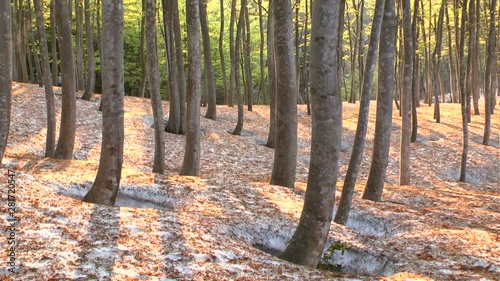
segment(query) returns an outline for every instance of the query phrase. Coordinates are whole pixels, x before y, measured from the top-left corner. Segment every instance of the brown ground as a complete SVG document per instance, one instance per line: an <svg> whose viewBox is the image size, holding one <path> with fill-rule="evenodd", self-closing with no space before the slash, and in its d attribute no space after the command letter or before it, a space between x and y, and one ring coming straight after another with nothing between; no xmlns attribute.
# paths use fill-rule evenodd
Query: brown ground
<svg viewBox="0 0 500 281"><path fill-rule="evenodd" d="M334 277L339 279L434 280L500 280L500 263L499 106L492 118L492 140L490 146L481 145L484 116L471 116L467 183L458 182L462 141L460 106L455 104L441 104L442 122L437 125L432 119L432 107L419 107L419 139L412 146L412 186L398 186L400 118L395 114L386 186L381 203L367 202L356 196L352 215L347 227L332 224L329 241L341 240L350 250L338 261L348 273L334 273L305 268L282 261L253 247L282 249L293 233L301 211L308 170L311 118L305 114L305 106L299 106L299 153L297 167L297 184L294 190L268 184L272 167L273 151L261 145L267 139L268 106L254 106L254 112L245 112L244 136L236 136L226 133L235 126L236 108L218 106L218 121L201 118L203 131L201 177L178 177L184 148L184 136L166 135L166 163L168 175L151 174L153 147L152 115L150 101L132 97L125 98L125 145L122 187L121 207L94 206L79 200L91 186L97 171L101 139L97 97L89 102L78 100L78 129L74 160L66 161L44 158L45 130L45 109L43 89L34 85L14 84L11 132L1 173L2 199L7 197L7 169L15 171L17 212L16 241L16 274L8 273L8 267L0 267L0 280L324 280ZM343 148L337 195L338 199L347 167L356 126L358 105L344 103ZM375 108L372 104L366 149L356 192L360 194L368 173L373 137ZM1 256L7 262L8 248L5 237L1 241ZM6 219L6 200L1 210ZM7 221L0 229L6 234ZM62 102L57 94L57 107ZM163 109L167 116L168 103Z"/></svg>

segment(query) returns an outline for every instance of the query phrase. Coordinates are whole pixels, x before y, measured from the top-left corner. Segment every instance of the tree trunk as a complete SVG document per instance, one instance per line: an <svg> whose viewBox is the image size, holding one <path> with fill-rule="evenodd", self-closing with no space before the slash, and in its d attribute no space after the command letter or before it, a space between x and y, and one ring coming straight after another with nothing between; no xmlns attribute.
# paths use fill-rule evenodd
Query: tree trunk
<svg viewBox="0 0 500 281"><path fill-rule="evenodd" d="M102 141L99 167L96 178L91 189L84 198L84 202L89 202L113 206L115 203L120 183L123 159L124 137L124 52L123 48L124 36L123 0L103 0L103 36L107 39L103 41L102 50L103 109L102 114Z"/></svg>
<svg viewBox="0 0 500 281"><path fill-rule="evenodd" d="M473 99L474 115L479 115L480 113L479 109L480 85L480 57L479 55L480 51L479 47L480 47L479 43L480 39L480 23L479 19L480 13L480 6L479 0L477 0L476 5L476 12L474 26L475 39L473 43L472 41L473 47L471 73L472 98Z"/></svg>
<svg viewBox="0 0 500 281"><path fill-rule="evenodd" d="M57 50L57 42L56 29L55 0L50 0L50 15L51 37L51 56L52 62L51 66L52 70L52 82L54 86L57 86L58 77Z"/></svg>
<svg viewBox="0 0 500 281"><path fill-rule="evenodd" d="M182 175L199 176L200 170L200 156L201 152L200 139L200 107L201 85L201 60L200 35L199 0L186 0L186 16L188 40L187 50L188 52L188 91L187 100L188 104L187 113L186 141L184 158L180 174Z"/></svg>
<svg viewBox="0 0 500 281"><path fill-rule="evenodd" d="M271 184L285 186L290 188L294 187L296 169L297 147L297 115L295 69L293 43L293 24L292 19L293 15L291 4L288 0L274 0L275 32L275 38L274 42L276 65L276 106L277 110L276 115L276 142L272 174L271 179Z"/></svg>
<svg viewBox="0 0 500 281"><path fill-rule="evenodd" d="M9 135L11 111L12 97L12 23L10 1L5 0L0 2L0 10L3 11L0 15L0 38L3 38L0 41L0 61L3 63L0 63L0 164L1 166L7 143L8 135Z"/></svg>
<svg viewBox="0 0 500 281"><path fill-rule="evenodd" d="M42 6L41 0L34 0L34 6L36 13L36 21L40 43L40 48L43 72L43 80L45 87L45 92L47 112L47 127L46 142L45 157L53 157L55 149L55 130L56 126L55 111L55 106L51 75L50 74L51 70L50 69L49 56L47 44L46 36L44 28L44 22Z"/></svg>
<svg viewBox="0 0 500 281"><path fill-rule="evenodd" d="M420 94L420 90L419 83L420 77L419 62L420 64L419 56L415 50L418 50L418 37L417 24L419 9L419 1L415 0L414 5L414 12L412 25L413 45L414 50L413 53L413 65L412 88L411 116L412 127L411 132L411 142L416 142L418 133L418 119L417 108L419 105Z"/></svg>
<svg viewBox="0 0 500 281"><path fill-rule="evenodd" d="M490 22L489 20L490 27L488 35L487 50L487 55L485 75L485 93L484 97L485 101L485 123L483 139L483 144L488 146L490 137L491 115L491 95L495 95L492 80L495 79L492 75L494 73L491 69L495 67L495 39L496 35L495 20L496 0L491 0L490 9Z"/></svg>
<svg viewBox="0 0 500 281"><path fill-rule="evenodd" d="M448 55L450 74L450 86L452 102L457 104L458 100L458 96L457 91L458 93L457 78L457 73L454 62L455 62L455 56L454 56L452 42L451 29L448 10L446 7L445 11L446 21L448 40Z"/></svg>
<svg viewBox="0 0 500 281"><path fill-rule="evenodd" d="M414 55L412 27L411 18L411 9L410 0L402 0L403 18L404 50L403 86L401 108L402 118L401 137L400 176L400 185L410 185L410 172L411 166L410 159L411 117L411 103L412 89L413 67L413 59Z"/></svg>
<svg viewBox="0 0 500 281"><path fill-rule="evenodd" d="M179 17L178 0L174 0L173 5L174 3L173 11L174 9L174 20L173 24L174 30L174 38L176 54L177 69L177 73L179 92L180 116L180 126L179 130L180 134L186 134L186 83L184 65L183 48L181 40L181 30L180 26Z"/></svg>
<svg viewBox="0 0 500 281"><path fill-rule="evenodd" d="M157 47L156 18L155 20L156 10L156 0L146 0L146 34L147 68L150 96L154 120L154 132L155 148L153 168L153 173L163 174L165 171L165 143L163 117L163 112L160 93L160 86L158 62Z"/></svg>
<svg viewBox="0 0 500 281"><path fill-rule="evenodd" d="M305 196L303 211L297 228L286 250L282 253L281 258L299 264L312 267L316 267L321 257L330 230L339 162L342 121L342 100L337 81L337 55L339 12L338 2L331 0L316 0L313 7L311 43L311 77L312 117L311 161L309 169L308 184ZM281 30L278 23L281 21L279 15L276 19L277 33ZM276 15L280 14L279 6L276 6Z"/></svg>
<svg viewBox="0 0 500 281"><path fill-rule="evenodd" d="M211 46L210 41L210 37L208 28L206 6L206 0L199 0L200 18L201 31L203 39L203 52L204 58L205 80L206 85L207 107L207 111L205 117L216 121L216 89L214 71L212 63Z"/></svg>
<svg viewBox="0 0 500 281"><path fill-rule="evenodd" d="M62 101L61 122L58 143L54 154L55 158L64 159L71 159L73 154L76 131L76 104L75 81L74 63L71 32L71 25L70 8L68 0L56 0L56 14L58 22L58 31L61 57L62 87Z"/></svg>
<svg viewBox="0 0 500 281"><path fill-rule="evenodd" d="M227 76L226 69L224 51L223 45L224 37L224 0L220 0L220 11L221 15L220 25L219 46L219 52L221 64L222 77L223 81L224 91L224 104L227 104L228 94Z"/></svg>
<svg viewBox="0 0 500 281"><path fill-rule="evenodd" d="M365 144L369 113L370 100L373 84L373 78L377 59L378 49L380 38L381 26L384 9L385 0L377 0L375 4L375 8L370 38L363 79L357 128L350 160L347 172L345 178L338 210L334 222L345 225L348 219L354 192L354 188L361 164L363 152Z"/></svg>
<svg viewBox="0 0 500 281"><path fill-rule="evenodd" d="M244 26L244 8L247 2L246 0L241 0L241 4L240 11L238 19L236 35L236 41L235 39L233 54L234 54L233 59L236 61L232 61L233 68L234 74L234 87L237 98L238 106L238 113L237 124L232 134L236 135L240 135L243 127L244 116L243 105L243 100L241 96L240 69L240 56L241 36Z"/></svg>
<svg viewBox="0 0 500 281"><path fill-rule="evenodd" d="M140 52L141 73L142 73L140 88L139 97L144 98L146 89L147 80L146 57L145 49L146 39L146 0L141 0L142 8L141 23Z"/></svg>
<svg viewBox="0 0 500 281"><path fill-rule="evenodd" d="M173 28L173 20L174 16L173 9L173 2L177 0L162 0L163 13L163 17L165 33L166 59L167 58L168 83L169 105L169 119L165 131L170 133L179 134L180 132L180 111L179 90L177 72L177 63L176 58L174 37Z"/></svg>
<svg viewBox="0 0 500 281"><path fill-rule="evenodd" d="M269 4L268 20L267 29L267 59L269 83L270 111L270 122L267 143L266 141L266 146L270 148L274 148L275 146L276 133L275 129L276 111L276 78L275 67L274 44L274 11L272 1L274 0L271 0Z"/></svg>
<svg viewBox="0 0 500 281"><path fill-rule="evenodd" d="M436 121L436 123L440 123L440 115L439 97L438 93L441 92L440 81L441 50L442 42L443 25L444 17L444 10L446 6L446 1L443 1L440 9L438 22L436 30L436 46L432 55L433 69L434 72L432 86L433 84L433 90L435 103L434 110L434 118ZM440 95L443 96L443 93Z"/></svg>
<svg viewBox="0 0 500 281"><path fill-rule="evenodd" d="M243 39L244 44L243 45L244 54L245 76L246 78L245 83L247 98L247 107L248 111L253 111L253 81L251 65L251 57L250 43L251 45L250 36L250 22L248 13L248 9L245 5L244 11L244 15L245 25L244 24L245 31L245 35Z"/></svg>
<svg viewBox="0 0 500 281"><path fill-rule="evenodd" d="M465 182L466 178L467 170L468 144L468 133L467 110L466 100L467 98L465 93L466 91L466 63L464 51L465 47L466 26L467 8L467 0L463 0L460 36L459 54L460 68L460 80L461 103L462 124L463 132L463 142L461 158L460 181Z"/></svg>
<svg viewBox="0 0 500 281"><path fill-rule="evenodd" d="M264 92L264 85L265 81L264 74L264 47L265 41L264 32L263 17L263 13L262 0L258 0L259 18L260 46L259 50L260 68L260 78L258 95L257 102L260 102L260 96L263 96L263 104L268 104L267 98Z"/></svg>
<svg viewBox="0 0 500 281"><path fill-rule="evenodd" d="M76 62L77 72L77 90L80 91L84 90L84 66L83 43L83 17L82 10L81 1L75 1L76 26L76 48L77 58Z"/></svg>
<svg viewBox="0 0 500 281"><path fill-rule="evenodd" d="M229 93L227 99L227 103L229 107L233 107L233 98L236 90L235 83L235 71L236 63L240 63L234 59L234 55L235 57L234 27L236 19L236 0L231 0L231 13L230 17L229 36L229 45L231 66L230 71L230 76Z"/></svg>
<svg viewBox="0 0 500 281"><path fill-rule="evenodd" d="M85 10L85 31L87 51L87 60L88 64L86 81L85 86L85 90L82 99L86 100L90 100L95 87L95 57L93 43L93 38L91 24L91 16L90 5L89 0L84 0Z"/></svg>
<svg viewBox="0 0 500 281"><path fill-rule="evenodd" d="M382 23L382 35L379 46L379 60L377 106L375 131L371 167L363 195L363 199L375 201L380 201L384 187L389 150L392 125L392 94L394 83L394 66L395 34L394 30L395 22L395 0L386 0L384 10L384 15Z"/></svg>

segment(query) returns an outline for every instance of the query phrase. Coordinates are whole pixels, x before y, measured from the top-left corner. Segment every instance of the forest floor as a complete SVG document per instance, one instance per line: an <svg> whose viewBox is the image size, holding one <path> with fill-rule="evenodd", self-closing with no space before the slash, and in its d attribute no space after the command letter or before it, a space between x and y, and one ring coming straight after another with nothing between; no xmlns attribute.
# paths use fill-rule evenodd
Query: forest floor
<svg viewBox="0 0 500 281"><path fill-rule="evenodd" d="M500 272L500 129L499 106L492 118L491 146L482 146L484 115L471 117L467 183L458 182L462 144L461 108L456 104L441 104L441 124L432 120L433 107L423 105L418 108L419 130L418 141L411 144L412 186L398 186L400 129L401 119L395 110L388 171L382 202L376 203L359 199L368 174L373 142L375 102L371 105L370 120L364 156L351 215L347 227L332 223L328 243L340 240L347 249L344 255L336 254L335 264L341 265L341 272L330 272L294 265L268 254L282 251L293 234L301 212L307 179L310 147L311 117L306 115L305 106L299 106L299 134L296 185L294 189L269 185L274 151L265 146L269 120L268 106L254 106L254 112L246 111L243 136L229 135L236 122L236 107L218 106L218 120L214 121L201 117L202 130L201 177L178 176L183 157L185 136L166 134L166 175L151 174L154 149L151 105L148 99L125 97L125 147L121 187L116 208L83 203L81 199L91 186L98 169L101 138L101 115L98 111L99 95L89 101L77 100L77 132L74 160L68 161L44 158L46 126L44 90L36 85L14 84L11 129L1 174L1 215L6 221L2 224L0 280L329 280L499 280ZM359 104L344 103L341 162L336 198L338 202L354 138ZM10 273L8 264L10 228L7 219L7 170L15 171L16 188L15 273ZM56 106L61 106L60 88L56 88ZM164 104L164 114L168 117L168 103Z"/></svg>

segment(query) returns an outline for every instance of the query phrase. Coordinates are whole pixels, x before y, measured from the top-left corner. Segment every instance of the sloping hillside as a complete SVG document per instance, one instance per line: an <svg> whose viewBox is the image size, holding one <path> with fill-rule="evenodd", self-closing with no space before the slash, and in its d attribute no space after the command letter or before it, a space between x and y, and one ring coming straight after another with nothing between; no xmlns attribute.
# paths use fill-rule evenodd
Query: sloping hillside
<svg viewBox="0 0 500 281"><path fill-rule="evenodd" d="M354 209L347 227L332 224L329 242L341 240L348 249L343 256L337 255L336 261L344 272L336 273L305 268L288 263L260 250L276 253L284 249L293 232L300 215L307 178L310 144L311 118L306 115L304 106L299 106L299 151L296 189L268 185L272 168L273 150L262 145L267 140L268 106L254 106L254 112L245 112L244 136L234 136L228 133L236 124L236 108L218 106L218 121L202 119L202 158L201 177L178 177L184 150L184 136L166 134L166 175L151 174L154 144L150 100L129 97L125 98L125 145L122 184L117 207L97 206L80 201L93 182L98 166L101 136L98 97L89 102L77 100L78 130L74 160L66 161L43 158L46 128L44 90L34 85L14 84L11 133L1 173L2 199L7 199L7 173L12 170L16 181L15 198L17 223L13 237L18 245L14 252L16 273L10 273L8 265L10 225L6 219L2 227L0 280L326 280L332 277L345 280L374 279L397 280L495 280L500 274L500 264L499 107L493 117L491 146L481 145L484 116L471 116L468 183L458 183L462 136L459 104L441 104L442 124L432 122L432 107L419 107L419 139L412 146L412 186L398 187L400 119L395 112L387 182L381 203L366 202L355 195ZM344 124L340 172L337 194L339 198L354 136L358 106L345 103L344 108ZM372 104L366 149L356 192L360 194L368 173L373 136L375 106ZM2 200L2 218L8 219L6 200ZM61 100L57 94L56 102L59 108ZM168 103L163 110L168 115Z"/></svg>

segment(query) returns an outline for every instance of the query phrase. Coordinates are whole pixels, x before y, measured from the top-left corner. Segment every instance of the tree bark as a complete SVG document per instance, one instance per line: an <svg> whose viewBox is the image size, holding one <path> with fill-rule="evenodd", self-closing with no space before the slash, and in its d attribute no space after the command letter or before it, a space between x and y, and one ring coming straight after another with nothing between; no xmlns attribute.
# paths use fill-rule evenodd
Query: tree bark
<svg viewBox="0 0 500 281"><path fill-rule="evenodd" d="M265 41L264 32L263 17L263 13L262 0L258 0L259 22L260 46L259 50L260 68L260 78L258 95L257 102L260 102L260 96L263 96L263 104L268 104L267 98L264 92L264 85L265 81L264 74L264 47Z"/></svg>
<svg viewBox="0 0 500 281"><path fill-rule="evenodd" d="M93 37L91 25L91 16L90 5L89 0L84 0L85 14L85 31L87 51L87 60L88 64L86 81L84 94L82 95L82 99L86 100L90 100L95 87L95 58L93 42Z"/></svg>
<svg viewBox="0 0 500 281"><path fill-rule="evenodd" d="M266 146L270 148L274 148L275 146L276 132L275 128L276 112L276 81L274 47L274 11L272 1L275 0L271 0L269 3L268 21L267 28L267 59L269 83L270 111L270 122L267 143L266 141Z"/></svg>
<svg viewBox="0 0 500 281"><path fill-rule="evenodd" d="M248 111L253 111L253 81L251 65L251 57L250 43L251 45L250 38L250 23L248 9L245 5L244 12L244 21L245 19L244 25L245 35L243 39L244 60L245 70L245 76L246 78L245 83L247 98L247 107Z"/></svg>
<svg viewBox="0 0 500 281"><path fill-rule="evenodd" d="M467 173L468 142L468 125L466 93L466 63L464 51L465 47L466 26L467 8L467 0L463 0L460 36L459 54L460 68L460 82L461 110L462 118L463 138L461 160L460 177L459 181L465 182Z"/></svg>
<svg viewBox="0 0 500 281"><path fill-rule="evenodd" d="M80 91L84 90L84 71L83 38L83 17L82 10L81 1L75 1L76 26L76 51L77 55L76 59L77 75L77 90Z"/></svg>
<svg viewBox="0 0 500 281"><path fill-rule="evenodd" d="M224 91L224 104L227 104L228 92L227 77L225 61L224 50L223 46L224 36L224 0L220 0L220 11L221 15L220 26L219 44L219 53L221 64L222 77L223 81Z"/></svg>
<svg viewBox="0 0 500 281"><path fill-rule="evenodd" d="M57 53L57 49L56 22L55 0L50 0L50 15L51 37L51 53L52 65L51 63L52 71L52 82L54 86L57 86L58 76Z"/></svg>
<svg viewBox="0 0 500 281"><path fill-rule="evenodd" d="M208 27L206 7L206 0L199 0L200 18L201 31L203 39L203 51L204 59L205 79L207 102L207 111L205 117L216 121L216 91L214 71L212 61L210 38Z"/></svg>
<svg viewBox="0 0 500 281"><path fill-rule="evenodd" d="M237 123L235 128L231 134L240 135L243 127L244 116L243 105L243 100L241 96L240 69L240 56L241 36L244 26L244 8L247 2L246 0L241 0L241 4L240 11L238 19L235 43L234 44L233 57L234 61L232 63L233 67L234 81L234 87L237 98L238 106L238 114Z"/></svg>
<svg viewBox="0 0 500 281"><path fill-rule="evenodd" d="M147 45L146 43L148 74L149 88L154 120L154 131L155 149L153 167L153 173L163 174L165 171L165 144L163 114L160 92L160 86L158 62L157 47L156 18L155 20L156 10L156 0L146 0L146 37Z"/></svg>
<svg viewBox="0 0 500 281"><path fill-rule="evenodd" d="M420 94L420 87L419 80L420 82L420 77L419 62L420 64L419 54L417 54L415 50L418 50L418 37L417 24L419 9L419 1L415 0L414 5L414 10L412 26L413 44L414 51L413 52L413 65L412 88L411 116L412 127L411 132L411 142L416 142L418 133L418 120L417 107L419 106Z"/></svg>
<svg viewBox="0 0 500 281"><path fill-rule="evenodd" d="M76 103L75 80L74 62L71 33L70 8L68 0L56 0L56 14L58 22L58 30L61 59L61 68L63 85L62 86L62 101L61 122L58 143L54 154L55 158L64 159L71 159L73 154L76 131Z"/></svg>
<svg viewBox="0 0 500 281"><path fill-rule="evenodd" d="M180 126L179 130L180 134L186 134L186 78L184 66L183 48L181 40L181 30L180 26L179 17L178 0L174 0L173 5L174 3L173 11L174 9L174 20L173 24L174 30L174 38L176 54L177 69L177 73L179 92L180 116Z"/></svg>
<svg viewBox="0 0 500 281"><path fill-rule="evenodd" d="M489 20L490 27L488 35L487 50L487 55L485 75L485 123L483 139L483 144L488 146L490 137L491 115L491 95L495 95L492 80L496 78L492 76L495 73L491 70L495 67L495 41L496 35L495 20L496 0L491 0L490 9L490 22Z"/></svg>
<svg viewBox="0 0 500 281"><path fill-rule="evenodd" d="M0 53L0 78L0 164L1 166L7 143L10 126L11 109L12 99L12 23L10 1L4 0L0 2L0 10L3 11L0 15L0 50L2 50Z"/></svg>
<svg viewBox="0 0 500 281"><path fill-rule="evenodd" d="M235 86L235 71L236 63L240 63L235 60L234 55L235 48L234 37L234 27L236 19L236 0L231 0L231 9L230 22L229 31L230 59L231 63L230 74L229 93L227 99L227 103L229 107L233 107L233 98L235 94L236 87Z"/></svg>
<svg viewBox="0 0 500 281"><path fill-rule="evenodd" d="M146 22L145 24L146 18L146 0L141 0L142 7L141 24L140 51L139 49L140 54L141 72L142 74L140 88L139 93L139 97L144 98L146 89L147 80L146 57L145 49L146 39Z"/></svg>
<svg viewBox="0 0 500 281"><path fill-rule="evenodd" d="M380 38L381 26L384 9L385 0L377 0L375 4L375 9L370 38L363 79L362 90L356 133L348 169L345 178L338 210L334 220L337 223L345 225L348 219L354 192L354 188L361 164L363 152L365 144L369 113L370 100L377 57Z"/></svg>
<svg viewBox="0 0 500 281"><path fill-rule="evenodd" d="M309 169L308 184L305 196L303 211L297 228L286 250L282 253L281 258L298 264L315 267L318 263L323 252L330 228L335 195L335 189L339 164L342 121L342 100L337 81L338 77L337 68L337 55L339 12L338 2L331 0L317 0L313 7L311 43L311 91L312 119L311 160ZM279 16L275 19L277 24L281 21ZM279 15L279 9L276 7L276 14ZM277 33L281 29L277 27Z"/></svg>
<svg viewBox="0 0 500 281"><path fill-rule="evenodd" d="M55 129L56 127L55 110L54 94L53 91L49 58L46 36L44 26L44 22L42 6L41 0L34 0L34 6L36 13L36 21L37 27L40 43L40 48L42 65L43 71L43 80L45 88L45 92L47 113L47 129L46 140L45 157L53 157L55 149Z"/></svg>
<svg viewBox="0 0 500 281"><path fill-rule="evenodd" d="M297 151L297 115L295 69L293 43L293 24L292 19L293 15L291 4L288 0L274 0L275 32L275 38L276 78L277 83L276 92L276 104L277 110L276 121L276 142L272 174L271 179L271 184L284 186L293 188L295 180Z"/></svg>
<svg viewBox="0 0 500 281"><path fill-rule="evenodd" d="M123 48L124 36L123 0L103 0L103 36L107 39L103 41L102 48L103 109L102 114L102 138L101 153L98 172L95 180L91 189L84 197L84 201L112 206L115 204L120 184L121 174L123 159L124 135L124 54Z"/></svg>
<svg viewBox="0 0 500 281"><path fill-rule="evenodd" d="M380 201L384 187L389 150L392 125L392 93L394 85L394 66L395 34L394 30L395 22L395 0L386 0L384 10L384 15L382 23L382 35L379 46L379 60L377 106L375 131L371 167L363 195L363 199L375 201Z"/></svg>
<svg viewBox="0 0 500 281"><path fill-rule="evenodd" d="M188 104L187 111L187 117L186 138L184 158L180 174L182 175L199 176L200 170L200 156L201 152L200 139L200 107L201 85L201 62L200 33L199 0L186 0L186 16L188 40L188 91L187 100Z"/></svg>

